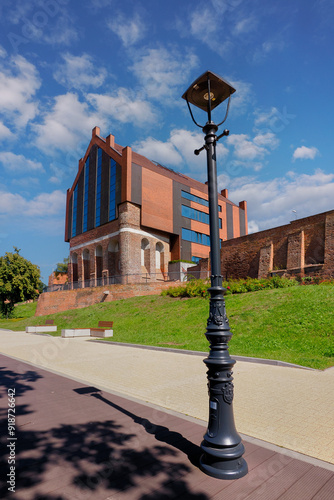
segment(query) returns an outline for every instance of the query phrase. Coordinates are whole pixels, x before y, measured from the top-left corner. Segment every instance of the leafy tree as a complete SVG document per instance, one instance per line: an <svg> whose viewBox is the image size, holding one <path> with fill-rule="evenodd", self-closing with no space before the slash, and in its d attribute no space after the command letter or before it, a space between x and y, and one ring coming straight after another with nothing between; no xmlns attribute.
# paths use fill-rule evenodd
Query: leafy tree
<svg viewBox="0 0 334 500"><path fill-rule="evenodd" d="M54 272L56 277L60 274L67 274L68 272L68 270L69 258L64 258L62 263L58 263Z"/></svg>
<svg viewBox="0 0 334 500"><path fill-rule="evenodd" d="M19 254L20 250L14 246L14 253L8 252L0 258L0 312L7 317L12 315L15 303L37 298L43 288L43 284L40 279L40 270L38 266L31 263Z"/></svg>

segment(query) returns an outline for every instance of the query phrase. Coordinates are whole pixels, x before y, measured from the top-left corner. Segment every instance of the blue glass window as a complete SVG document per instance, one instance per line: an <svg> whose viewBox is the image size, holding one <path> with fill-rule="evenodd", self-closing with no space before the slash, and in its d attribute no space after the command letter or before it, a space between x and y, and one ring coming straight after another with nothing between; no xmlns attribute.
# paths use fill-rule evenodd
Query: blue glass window
<svg viewBox="0 0 334 500"><path fill-rule="evenodd" d="M182 205L182 216L207 224L209 224L209 214L184 205ZM222 226L222 221L219 217L219 227L221 230Z"/></svg>
<svg viewBox="0 0 334 500"><path fill-rule="evenodd" d="M196 262L196 264L200 261L201 257L192 256L191 259L195 264Z"/></svg>
<svg viewBox="0 0 334 500"><path fill-rule="evenodd" d="M187 206L183 205L182 206L182 216L205 223L205 224L209 224L209 214L203 212Z"/></svg>
<svg viewBox="0 0 334 500"><path fill-rule="evenodd" d="M97 168L96 189L96 195L95 216L95 227L98 227L100 224L101 201L101 187L102 159L102 151L99 147L98 150Z"/></svg>
<svg viewBox="0 0 334 500"><path fill-rule="evenodd" d="M109 221L114 220L116 217L116 163L111 157L110 162L110 175L109 196Z"/></svg>
<svg viewBox="0 0 334 500"><path fill-rule="evenodd" d="M182 190L181 193L182 193L182 197L189 200L203 205L204 206L209 207L209 203L208 200L202 198L187 192ZM221 206L219 204L218 206L218 211L221 212L222 210Z"/></svg>
<svg viewBox="0 0 334 500"><path fill-rule="evenodd" d="M204 199L192 194L182 190L182 197L186 199L190 200L208 207L209 205L208 201Z"/></svg>
<svg viewBox="0 0 334 500"><path fill-rule="evenodd" d="M206 246L210 246L210 239L209 235L208 235L190 230L185 228L182 228L182 239L186 241L189 241L195 243L201 244Z"/></svg>
<svg viewBox="0 0 334 500"><path fill-rule="evenodd" d="M84 169L84 196L83 217L83 232L87 231L88 210L88 194L89 188L88 190L89 184L89 157L86 161Z"/></svg>
<svg viewBox="0 0 334 500"><path fill-rule="evenodd" d="M72 214L72 237L76 236L77 215L77 211L78 191L78 185L76 185L76 186L73 193L73 197Z"/></svg>

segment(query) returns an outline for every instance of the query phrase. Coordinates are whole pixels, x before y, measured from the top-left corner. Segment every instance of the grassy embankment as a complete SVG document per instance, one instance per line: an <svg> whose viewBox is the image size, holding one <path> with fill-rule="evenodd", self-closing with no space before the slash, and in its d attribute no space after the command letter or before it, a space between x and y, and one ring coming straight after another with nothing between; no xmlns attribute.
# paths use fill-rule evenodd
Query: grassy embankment
<svg viewBox="0 0 334 500"><path fill-rule="evenodd" d="M324 286L320 285L298 286L282 289L263 290L255 292L226 296L226 306L233 336L230 345L230 354L281 360L319 369L323 369L334 365L334 284ZM8 320L0 319L0 329L24 330L25 326L43 324L46 318L53 318L58 328L58 336L63 328L89 327L96 326L99 320L114 320L114 336L110 341L123 342L191 350L208 351L208 343L204 335L208 311L208 299L198 298L177 299L163 296L147 296L96 305L86 308L67 311L43 317L33 317L36 304L19 305L15 310L16 318Z"/></svg>

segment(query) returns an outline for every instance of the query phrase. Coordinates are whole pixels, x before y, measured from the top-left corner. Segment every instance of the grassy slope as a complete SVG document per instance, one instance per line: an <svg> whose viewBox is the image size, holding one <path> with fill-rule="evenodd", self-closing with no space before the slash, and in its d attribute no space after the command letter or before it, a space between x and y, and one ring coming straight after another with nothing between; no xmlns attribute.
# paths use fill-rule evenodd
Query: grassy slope
<svg viewBox="0 0 334 500"><path fill-rule="evenodd" d="M334 365L334 317L333 313L334 297L334 286L311 285L269 290L230 296L226 296L226 307L233 335L230 345L230 354L275 359L321 369ZM208 311L208 300L199 298L185 299L174 299L170 297L148 296L95 305L88 308L67 311L47 316L55 319L60 334L62 328L97 326L98 320L114 320L114 341L208 351L208 343L204 335ZM43 324L47 317L0 320L0 327L15 330L24 330L26 325ZM31 310L25 314L30 315L33 310L30 304L15 310L18 317L29 306Z"/></svg>

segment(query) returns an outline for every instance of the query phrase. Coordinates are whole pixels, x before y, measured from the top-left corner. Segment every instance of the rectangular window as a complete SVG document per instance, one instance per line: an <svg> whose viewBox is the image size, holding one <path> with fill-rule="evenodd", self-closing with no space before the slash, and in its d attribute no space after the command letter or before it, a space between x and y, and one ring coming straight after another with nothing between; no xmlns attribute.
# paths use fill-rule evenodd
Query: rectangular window
<svg viewBox="0 0 334 500"><path fill-rule="evenodd" d="M209 224L209 214L184 205L182 205L182 216L186 217L190 219L194 220L207 224ZM219 227L221 230L222 226L222 219L219 218Z"/></svg>
<svg viewBox="0 0 334 500"><path fill-rule="evenodd" d="M210 239L209 235L208 235L190 230L185 228L182 228L182 239L186 241L189 241L195 243L201 244L206 246L210 246Z"/></svg>
<svg viewBox="0 0 334 500"><path fill-rule="evenodd" d="M181 193L183 198L190 200L203 205L204 206L209 207L209 203L208 200L202 198L187 192L182 190ZM221 206L219 204L218 206L218 211L221 212L222 210Z"/></svg>
<svg viewBox="0 0 334 500"><path fill-rule="evenodd" d="M209 224L209 214L184 205L182 205L182 216L207 224Z"/></svg>
<svg viewBox="0 0 334 500"><path fill-rule="evenodd" d="M110 169L109 198L109 221L114 220L116 217L116 163L111 157L110 159Z"/></svg>
<svg viewBox="0 0 334 500"><path fill-rule="evenodd" d="M77 215L77 211L78 193L78 184L77 184L74 190L73 195L73 199L72 218L72 237L76 236Z"/></svg>
<svg viewBox="0 0 334 500"><path fill-rule="evenodd" d="M102 161L102 151L99 147L98 149L97 166L96 188L96 195L95 216L95 227L98 227L100 224L101 202L101 193Z"/></svg>
<svg viewBox="0 0 334 500"><path fill-rule="evenodd" d="M182 197L189 200L203 205L207 207L209 206L209 205L208 201L204 199L192 194L182 190Z"/></svg>
<svg viewBox="0 0 334 500"><path fill-rule="evenodd" d="M88 204L89 184L89 157L86 161L84 169L84 196L83 217L83 232L87 232L88 211Z"/></svg>

